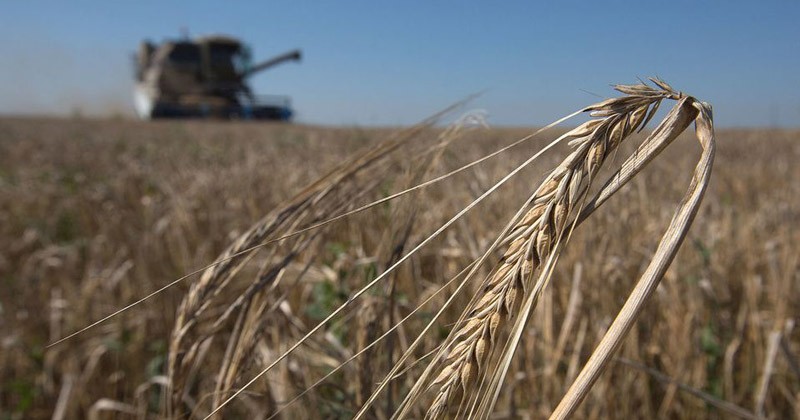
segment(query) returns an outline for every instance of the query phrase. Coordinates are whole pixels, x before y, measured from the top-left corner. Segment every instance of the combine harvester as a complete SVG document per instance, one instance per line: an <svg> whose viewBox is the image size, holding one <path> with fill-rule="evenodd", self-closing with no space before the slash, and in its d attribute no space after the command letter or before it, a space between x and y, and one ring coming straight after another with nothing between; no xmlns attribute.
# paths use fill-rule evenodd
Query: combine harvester
<svg viewBox="0 0 800 420"><path fill-rule="evenodd" d="M257 64L252 64L249 47L236 39L224 36L209 36L190 40L167 41L157 46L148 41L142 42L135 58L136 85L134 89L134 100L137 114L143 119L170 118L196 118L251 119L289 121L293 114L288 97L273 95L254 95L246 81L257 73L288 61L299 61L302 55L299 50L290 51Z"/></svg>

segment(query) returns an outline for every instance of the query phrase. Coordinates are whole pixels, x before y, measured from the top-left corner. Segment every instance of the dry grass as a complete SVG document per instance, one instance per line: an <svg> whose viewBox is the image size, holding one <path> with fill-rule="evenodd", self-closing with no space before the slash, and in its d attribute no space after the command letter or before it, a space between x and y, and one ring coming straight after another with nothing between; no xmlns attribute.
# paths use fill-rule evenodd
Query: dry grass
<svg viewBox="0 0 800 420"><path fill-rule="evenodd" d="M241 265L237 276L215 276L215 301L199 313L181 300L203 290L203 280L176 287L132 310L45 352L43 346L214 260L268 212L287 208L300 189L333 170L357 151L389 137L393 130L356 130L246 124L7 120L0 120L0 274L3 280L0 367L0 414L9 418L48 418L56 411L66 418L111 416L127 411L155 418L167 408L168 347L203 350L202 362L186 364L180 398L172 401L202 417L229 395L218 391L239 387L273 361L350 295L398 260L397 253L416 243L539 148L541 139L434 186L263 251ZM798 224L800 213L798 160L800 133L784 131L721 130L714 178L686 243L618 354L653 371L612 363L576 412L579 418L728 417L731 412L707 397L777 419L798 414L800 339L793 326L798 312ZM574 232L522 337L494 413L500 418L549 416L599 340L652 255L691 174L698 153L690 138L679 141ZM227 409L225 417L267 415L285 407L285 417L351 417L379 381L455 288L453 284L396 331L287 409L286 402L378 337L482 253L530 193L530 184L565 154L563 147L526 171L400 267L388 283L313 336ZM468 131L441 158L426 162L407 156L384 166L386 176L373 187L335 192L329 203L280 228L289 231L457 167L526 134L527 130ZM369 416L383 419L411 388L428 359L410 366L380 397ZM419 360L445 340L471 298L458 295L443 321L412 355ZM439 141L440 129L425 129L408 139L409 150L423 151ZM196 321L186 338L174 339L181 318ZM633 147L624 145L608 158L614 167ZM277 268L256 294L246 291L273 268ZM252 297L231 312L225 311L243 295ZM306 251L285 261L295 246ZM493 273L480 267L479 276Z"/></svg>

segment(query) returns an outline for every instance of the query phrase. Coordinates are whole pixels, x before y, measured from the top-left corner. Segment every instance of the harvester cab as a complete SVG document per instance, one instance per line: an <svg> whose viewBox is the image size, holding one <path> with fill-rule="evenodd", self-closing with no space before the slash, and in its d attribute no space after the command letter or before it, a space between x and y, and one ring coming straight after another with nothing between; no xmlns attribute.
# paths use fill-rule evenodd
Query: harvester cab
<svg viewBox="0 0 800 420"><path fill-rule="evenodd" d="M146 41L141 43L135 59L135 77L134 100L137 113L143 119L188 117L259 119L289 121L293 114L288 97L273 95L255 95L246 81L255 74L287 61L298 61L302 58L299 50L291 51L253 65L250 48L236 39L223 36L210 36L191 40L187 39L165 42L159 45Z"/></svg>

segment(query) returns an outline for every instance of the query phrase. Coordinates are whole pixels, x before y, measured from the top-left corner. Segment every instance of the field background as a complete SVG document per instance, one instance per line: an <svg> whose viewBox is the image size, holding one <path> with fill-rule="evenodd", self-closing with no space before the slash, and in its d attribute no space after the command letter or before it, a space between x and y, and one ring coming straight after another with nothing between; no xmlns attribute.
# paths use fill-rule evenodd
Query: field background
<svg viewBox="0 0 800 420"><path fill-rule="evenodd" d="M164 373L167 344L177 307L188 287L188 281L115 319L51 349L43 346L214 260L238 234L354 152L390 135L397 130L313 127L271 124L2 118L0 128L0 419L50 418L55 411L67 418L106 417L157 417L163 392L158 380ZM732 415L680 387L679 383L772 419L800 417L800 330L797 326L800 300L800 131L720 128L717 133L719 147L710 189L679 255L617 356L667 375L672 384L620 360L605 372L579 411L580 418L728 418ZM540 418L552 410L618 310L631 287L648 262L687 185L700 149L691 135L686 134L576 232L528 328L497 410L498 418ZM384 232L391 225L390 208L384 205L330 227L294 264L312 267L285 302L291 308L265 320L264 349L288 345L372 275ZM509 183L407 263L398 276L397 314L401 316L481 253L566 149L559 147ZM270 397L248 396L231 410L243 417L271 410L359 348L359 321L368 316L356 309L316 339L310 349L283 370L283 375L253 389ZM404 200L413 200L419 210L409 242L414 245L551 138L549 134ZM299 419L317 415L346 419L363 396L362 384L379 381L389 364L385 346L358 362L287 412ZM529 133L527 129L474 129L452 143L432 173L444 173ZM421 319L414 319L393 344L401 349L420 331ZM359 204L403 188L390 180L373 196L358 198ZM268 361L258 357L242 373L244 381ZM411 141L421 144L435 140L438 129L429 129ZM414 160L401 151L396 170L398 177ZM630 145L608 166L623 162ZM372 415L383 418L385 399ZM366 300L382 299L383 287ZM455 321L458 307L448 317Z"/></svg>

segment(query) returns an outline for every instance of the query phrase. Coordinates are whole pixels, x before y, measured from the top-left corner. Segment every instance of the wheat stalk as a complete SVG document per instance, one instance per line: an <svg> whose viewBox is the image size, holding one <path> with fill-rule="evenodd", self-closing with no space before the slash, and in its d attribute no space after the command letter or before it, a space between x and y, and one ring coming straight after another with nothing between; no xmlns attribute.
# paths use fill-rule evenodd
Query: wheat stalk
<svg viewBox="0 0 800 420"><path fill-rule="evenodd" d="M543 288L549 280L561 251L573 229L632 178L695 120L697 133L703 152L688 191L663 237L650 264L602 341L551 417L555 419L568 418L584 398L635 320L676 254L698 209L710 177L715 147L711 110L709 105L676 91L660 80L651 79L659 89L641 85L615 87L629 96L604 102L587 108L598 120L589 121L566 135L574 139L571 143L576 148L542 183L522 209L529 207L524 216L512 219L512 228L501 233L501 242L507 246L505 254L466 309L433 362L427 367L398 410L400 419L407 416L426 385L436 391L425 418L440 418L454 414L453 401L460 401L455 415L473 418L488 418L499 396L500 388L527 321ZM585 203L589 186L609 154L633 131L645 125L663 99L673 99L679 101L668 115L591 200ZM490 363L504 331L511 329L500 358ZM542 270L532 288L533 272L538 269ZM428 384L434 371L438 375Z"/></svg>
<svg viewBox="0 0 800 420"><path fill-rule="evenodd" d="M427 418L442 418L450 412L453 403L460 395L462 401L469 398L481 375L486 373L491 355L499 343L501 332L518 314L522 299L531 288L532 273L548 259L556 248L555 244L568 231L568 223L586 196L587 188L608 157L624 139L647 123L663 99L681 96L664 82L653 80L659 88L653 88L644 84L614 87L628 96L611 99L586 108L596 119L588 121L566 135L575 150L548 175L536 191L529 210L516 224L502 242L507 248L502 258L484 284L480 297L465 310L462 320L452 332L438 362L429 366L439 372L429 386L437 391L427 413Z"/></svg>
<svg viewBox="0 0 800 420"><path fill-rule="evenodd" d="M610 196L627 179L632 178L645 163L687 126L679 120L695 120L697 138L702 148L702 154L696 165L690 185L661 240L652 260L629 295L624 305L582 370L549 418L558 420L570 418L610 360L642 310L648 298L655 290L681 245L696 214L710 180L716 148L711 106L688 96L674 109L678 110L670 124L662 124L665 129L663 133L658 133L660 138L648 145L643 160L636 164L635 159L630 159L597 197L596 202Z"/></svg>

